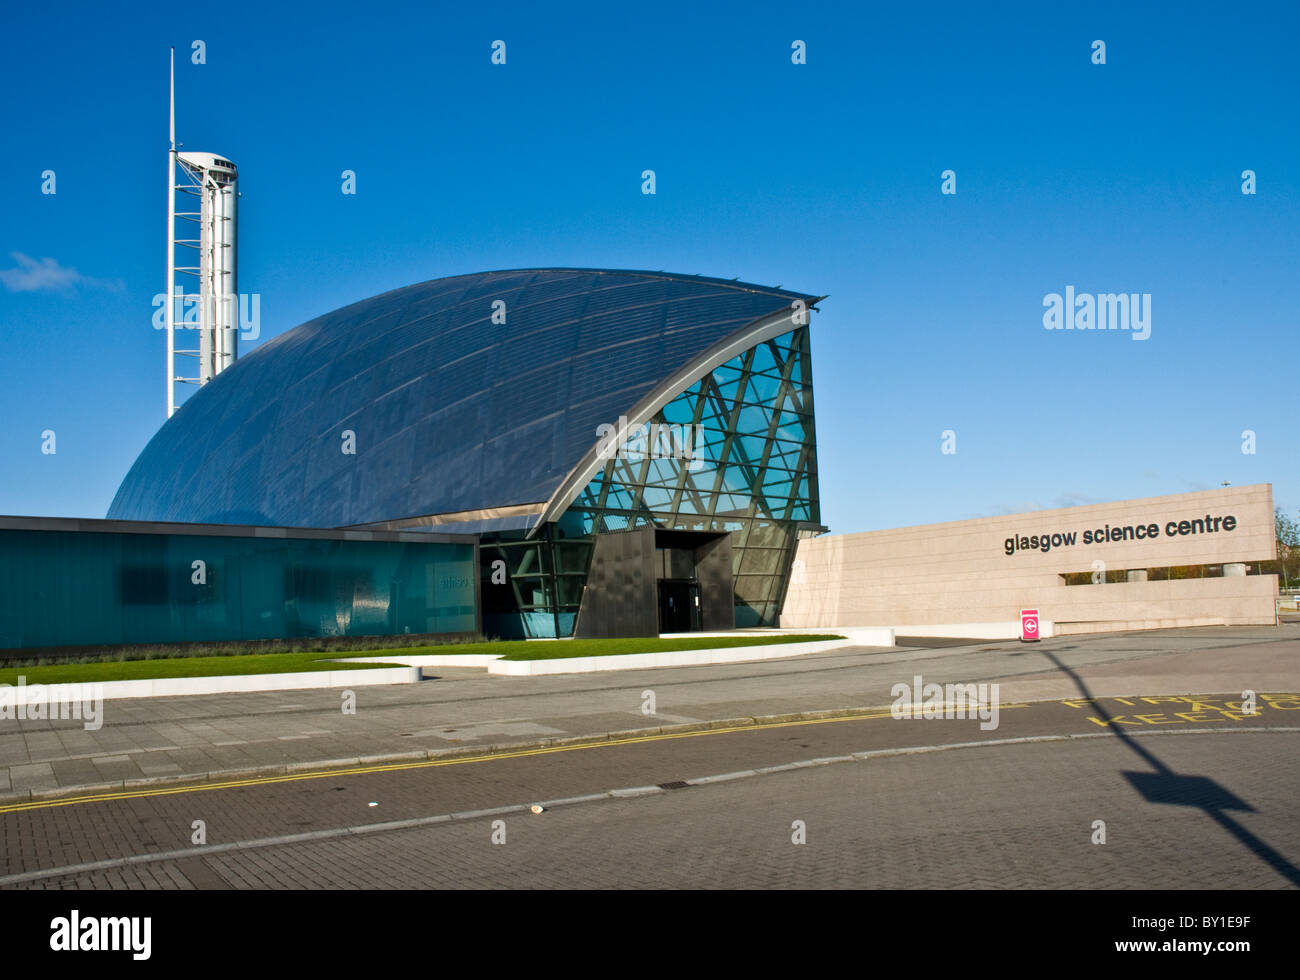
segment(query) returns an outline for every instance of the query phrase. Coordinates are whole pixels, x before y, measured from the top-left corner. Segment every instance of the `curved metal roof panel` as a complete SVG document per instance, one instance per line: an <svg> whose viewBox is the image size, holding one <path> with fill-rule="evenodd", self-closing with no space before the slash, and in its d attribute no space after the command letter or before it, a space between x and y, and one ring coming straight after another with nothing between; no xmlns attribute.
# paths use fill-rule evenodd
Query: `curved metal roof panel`
<svg viewBox="0 0 1300 980"><path fill-rule="evenodd" d="M381 294L316 318L266 342L191 396L155 435L127 474L107 514L112 519L332 527L546 501L594 445L599 424L612 423L692 358L755 321L788 309L796 298L813 305L815 296L732 281L648 272L574 269L532 269L482 273L435 280ZM505 301L505 324L491 322L494 301ZM342 452L344 430L355 432L355 455Z"/></svg>

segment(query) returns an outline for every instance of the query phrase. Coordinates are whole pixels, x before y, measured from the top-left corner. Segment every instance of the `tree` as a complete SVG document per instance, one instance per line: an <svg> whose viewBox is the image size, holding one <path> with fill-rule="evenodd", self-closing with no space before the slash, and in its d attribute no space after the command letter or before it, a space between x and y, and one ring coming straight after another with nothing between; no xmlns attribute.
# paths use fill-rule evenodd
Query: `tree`
<svg viewBox="0 0 1300 980"><path fill-rule="evenodd" d="M1288 564L1296 563L1300 556L1300 522L1287 516L1281 508L1275 508L1275 529L1277 544L1278 561L1284 580L1283 588L1289 588Z"/></svg>

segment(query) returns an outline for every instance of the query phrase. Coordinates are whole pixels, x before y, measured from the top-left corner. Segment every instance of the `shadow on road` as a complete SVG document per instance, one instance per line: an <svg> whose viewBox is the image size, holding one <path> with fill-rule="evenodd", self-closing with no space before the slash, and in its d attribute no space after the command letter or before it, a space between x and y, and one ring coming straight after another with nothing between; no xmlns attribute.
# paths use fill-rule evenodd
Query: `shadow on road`
<svg viewBox="0 0 1300 980"><path fill-rule="evenodd" d="M1280 853L1235 820L1228 811L1255 812L1254 808L1209 777L1178 774L1121 727L1112 724L1112 718L1103 705L1094 697L1081 677L1048 649L1039 649L1040 653L1071 679L1082 695L1090 701L1116 737L1150 766L1155 772L1124 771L1122 775L1150 803L1197 807L1236 839L1249 851L1288 880L1293 886L1300 887L1300 869Z"/></svg>

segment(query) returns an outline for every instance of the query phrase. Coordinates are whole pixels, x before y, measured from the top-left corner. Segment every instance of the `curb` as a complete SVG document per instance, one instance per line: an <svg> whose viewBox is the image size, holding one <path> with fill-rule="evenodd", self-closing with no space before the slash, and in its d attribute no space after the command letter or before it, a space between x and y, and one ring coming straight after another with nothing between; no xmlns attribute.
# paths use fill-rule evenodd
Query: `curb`
<svg viewBox="0 0 1300 980"><path fill-rule="evenodd" d="M718 666L797 657L857 646L893 646L893 631L878 630L866 641L861 637L801 642L755 644L747 646L509 662L499 654L403 654L360 657L323 657L319 662L349 664L348 669L256 674L222 674L206 676L22 685L15 689L13 704L18 705L84 702L91 697L106 700L236 694L414 684L422 683L424 668L480 668L493 675L522 677L695 666Z"/></svg>
<svg viewBox="0 0 1300 980"><path fill-rule="evenodd" d="M258 674L224 674L194 677L150 678L112 681L96 681L22 685L13 689L12 702L14 706L47 705L54 711L57 704L66 705L97 698L103 700L138 699L346 688L420 683L423 671L417 666L398 666ZM349 661L353 663L397 663L382 657Z"/></svg>
<svg viewBox="0 0 1300 980"><path fill-rule="evenodd" d="M504 659L502 655L458 654L454 655L428 654L334 658L337 663L398 663L417 668L449 668L468 667L485 669L488 674L516 677L523 677L696 666L719 666L826 653L853 647L893 647L894 632L887 628L858 628L838 632L855 634L837 639L776 643L763 643L734 647L715 647L687 650L514 661Z"/></svg>

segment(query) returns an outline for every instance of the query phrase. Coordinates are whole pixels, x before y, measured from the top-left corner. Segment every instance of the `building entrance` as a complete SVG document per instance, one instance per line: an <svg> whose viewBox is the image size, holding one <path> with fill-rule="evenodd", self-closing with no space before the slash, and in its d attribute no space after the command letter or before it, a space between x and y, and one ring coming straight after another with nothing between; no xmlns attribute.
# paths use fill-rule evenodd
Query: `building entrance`
<svg viewBox="0 0 1300 980"><path fill-rule="evenodd" d="M659 633L680 633L700 630L700 591L698 582L691 580L660 580L658 584L659 626Z"/></svg>
<svg viewBox="0 0 1300 980"><path fill-rule="evenodd" d="M658 633L731 630L735 624L732 558L729 533L643 527L594 535L594 550L574 633L583 638L652 636Z"/></svg>

